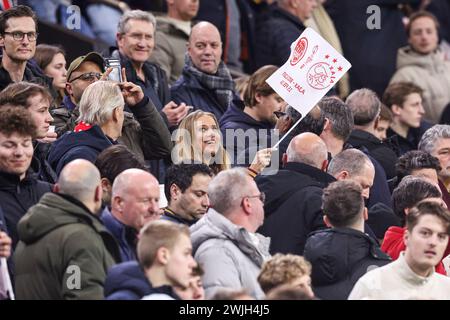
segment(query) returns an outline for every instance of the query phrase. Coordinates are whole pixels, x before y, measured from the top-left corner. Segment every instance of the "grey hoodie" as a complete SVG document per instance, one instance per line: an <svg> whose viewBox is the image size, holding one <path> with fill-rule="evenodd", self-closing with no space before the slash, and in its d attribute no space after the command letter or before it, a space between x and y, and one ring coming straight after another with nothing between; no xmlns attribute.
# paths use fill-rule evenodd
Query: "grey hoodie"
<svg viewBox="0 0 450 320"><path fill-rule="evenodd" d="M261 289L257 281L261 266L264 261L270 257L269 251L270 239L256 233L252 235L244 228L234 224L224 216L213 209L209 209L206 215L190 228L194 255L197 262L202 266L205 271L203 278L203 283L207 300L211 298L218 289L224 288L235 289L235 290L246 289L250 295L258 299L264 298L264 294Z"/></svg>
<svg viewBox="0 0 450 320"><path fill-rule="evenodd" d="M397 70L389 83L404 81L412 82L424 89L423 100L423 106L425 110L425 118L434 123L438 123L442 113L447 104L450 103L450 62L446 60L444 53L439 49L427 55L422 55L414 51L408 46L398 49L397 62Z"/></svg>

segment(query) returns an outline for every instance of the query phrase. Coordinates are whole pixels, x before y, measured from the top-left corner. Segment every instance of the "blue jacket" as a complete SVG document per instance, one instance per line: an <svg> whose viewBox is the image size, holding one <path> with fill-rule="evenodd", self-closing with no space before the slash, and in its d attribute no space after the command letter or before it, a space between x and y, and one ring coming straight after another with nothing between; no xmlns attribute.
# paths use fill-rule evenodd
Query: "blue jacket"
<svg viewBox="0 0 450 320"><path fill-rule="evenodd" d="M187 105L193 106L194 110L200 110L213 113L219 120L225 112L227 108L223 108L219 102L215 94L205 87L194 77L189 73L188 73L183 70L183 74L173 85L170 89L172 99L175 103L179 104L183 102ZM232 104L236 104L235 100L240 100L236 93Z"/></svg>
<svg viewBox="0 0 450 320"><path fill-rule="evenodd" d="M256 64L258 68L267 65L271 65L282 66L288 59L291 53L290 46L300 35L306 28L298 18L274 4L270 8L266 16L259 19L258 18L256 38L256 48L255 52Z"/></svg>
<svg viewBox="0 0 450 320"><path fill-rule="evenodd" d="M128 261L132 261L137 259L136 250L137 236L137 232L132 228L125 225L115 218L106 206L100 217L105 226L110 232L118 242L122 262Z"/></svg>
<svg viewBox="0 0 450 320"><path fill-rule="evenodd" d="M219 122L222 133L224 145L229 154L233 156L232 161L235 165L243 165L248 166L252 160L249 155L251 149L267 147L271 147L271 137L273 126L271 123L267 122L258 121L247 114L241 109L233 105L229 107L222 117ZM237 129L242 129L247 135L249 137L244 139L234 136L233 141L227 140L227 131L231 138Z"/></svg>
<svg viewBox="0 0 450 320"><path fill-rule="evenodd" d="M107 275L104 286L104 295L107 300L139 300L143 297L152 293L152 287L138 263L137 261L130 261L128 262L120 263L110 268Z"/></svg>
<svg viewBox="0 0 450 320"><path fill-rule="evenodd" d="M99 126L95 125L89 130L78 132L67 132L56 141L53 144L50 150L48 159L51 166L56 172L58 176L65 165L71 161L77 159L85 159L93 163L94 163L99 153L116 143L109 138L104 134Z"/></svg>

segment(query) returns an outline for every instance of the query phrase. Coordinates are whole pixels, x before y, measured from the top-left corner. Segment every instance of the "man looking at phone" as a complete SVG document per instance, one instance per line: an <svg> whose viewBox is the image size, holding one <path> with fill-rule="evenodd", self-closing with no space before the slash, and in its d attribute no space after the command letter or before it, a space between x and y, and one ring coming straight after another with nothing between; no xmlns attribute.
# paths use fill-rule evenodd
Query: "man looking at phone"
<svg viewBox="0 0 450 320"><path fill-rule="evenodd" d="M123 125L122 134L119 140L140 158L145 160L160 159L169 154L172 146L170 138L170 134L163 120L150 99L145 96L143 103L144 107L140 108L131 107L127 109L131 112L125 112L125 117ZM52 111L56 133L60 136L65 132L74 130L78 118L80 114L78 105L85 90L90 84L99 80L106 80L111 71L110 69L103 74L104 62L103 58L98 53L92 52L86 55L76 58L70 65L67 72L66 92L69 94L64 97L62 106ZM126 76L124 75L124 80L126 83Z"/></svg>
<svg viewBox="0 0 450 320"><path fill-rule="evenodd" d="M113 53L112 57L120 59L122 67L125 68L128 81L139 85L147 96L153 101L158 110L162 111L162 115L169 127L175 127L187 114L190 108L184 103L177 104L170 100L170 95L167 77L165 73L158 65L148 62L153 50L155 43L154 39L156 24L156 18L150 13L139 10L128 11L122 16L118 26L118 31L116 37L119 50Z"/></svg>

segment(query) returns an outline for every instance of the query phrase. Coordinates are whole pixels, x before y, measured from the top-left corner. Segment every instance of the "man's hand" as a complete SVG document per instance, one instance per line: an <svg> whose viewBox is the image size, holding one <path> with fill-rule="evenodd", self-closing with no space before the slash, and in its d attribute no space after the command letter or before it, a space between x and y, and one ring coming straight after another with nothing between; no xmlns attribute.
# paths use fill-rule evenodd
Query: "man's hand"
<svg viewBox="0 0 450 320"><path fill-rule="evenodd" d="M270 148L266 148L266 149L259 150L256 154L249 168L258 173L258 174L262 172L264 168L268 166L270 164L272 153L274 149Z"/></svg>
<svg viewBox="0 0 450 320"><path fill-rule="evenodd" d="M186 116L191 108L193 107L189 106L188 106L184 103L177 105L175 102L171 101L169 103L165 105L162 111L167 117L169 124L170 127L177 126Z"/></svg>
<svg viewBox="0 0 450 320"><path fill-rule="evenodd" d="M9 257L11 253L11 247L12 241L10 237L4 232L1 232L0 230L0 257L9 258Z"/></svg>
<svg viewBox="0 0 450 320"><path fill-rule="evenodd" d="M120 85L125 102L131 107L141 102L144 97L144 95L143 91L141 87L133 83L127 81L125 70L125 68L122 68L122 77L123 81Z"/></svg>
<svg viewBox="0 0 450 320"><path fill-rule="evenodd" d="M37 139L38 142L45 143L52 143L57 140L57 134L53 131L48 131L45 137L41 139Z"/></svg>
<svg viewBox="0 0 450 320"><path fill-rule="evenodd" d="M100 81L105 81L109 80L108 78L110 73L114 70L112 69L114 68L110 67L108 68L107 68L105 72L104 72L99 80Z"/></svg>

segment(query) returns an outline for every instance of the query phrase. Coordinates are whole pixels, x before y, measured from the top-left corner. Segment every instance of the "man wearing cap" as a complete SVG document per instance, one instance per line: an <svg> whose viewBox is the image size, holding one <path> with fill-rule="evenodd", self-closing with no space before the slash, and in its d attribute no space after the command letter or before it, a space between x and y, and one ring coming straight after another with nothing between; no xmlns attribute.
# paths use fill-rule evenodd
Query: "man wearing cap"
<svg viewBox="0 0 450 320"><path fill-rule="evenodd" d="M152 102L148 97L144 97L145 101L143 108L126 108L125 116L122 132L119 141L126 145L129 149L142 159L148 160L153 159L160 159L169 154L172 146L170 138L170 134L163 120ZM67 72L66 95L61 106L52 111L56 133L60 136L66 132L74 130L78 118L80 114L78 106L82 95L86 88L92 83L101 79L104 71L104 61L101 55L95 52L91 52L86 55L76 58L70 65Z"/></svg>

